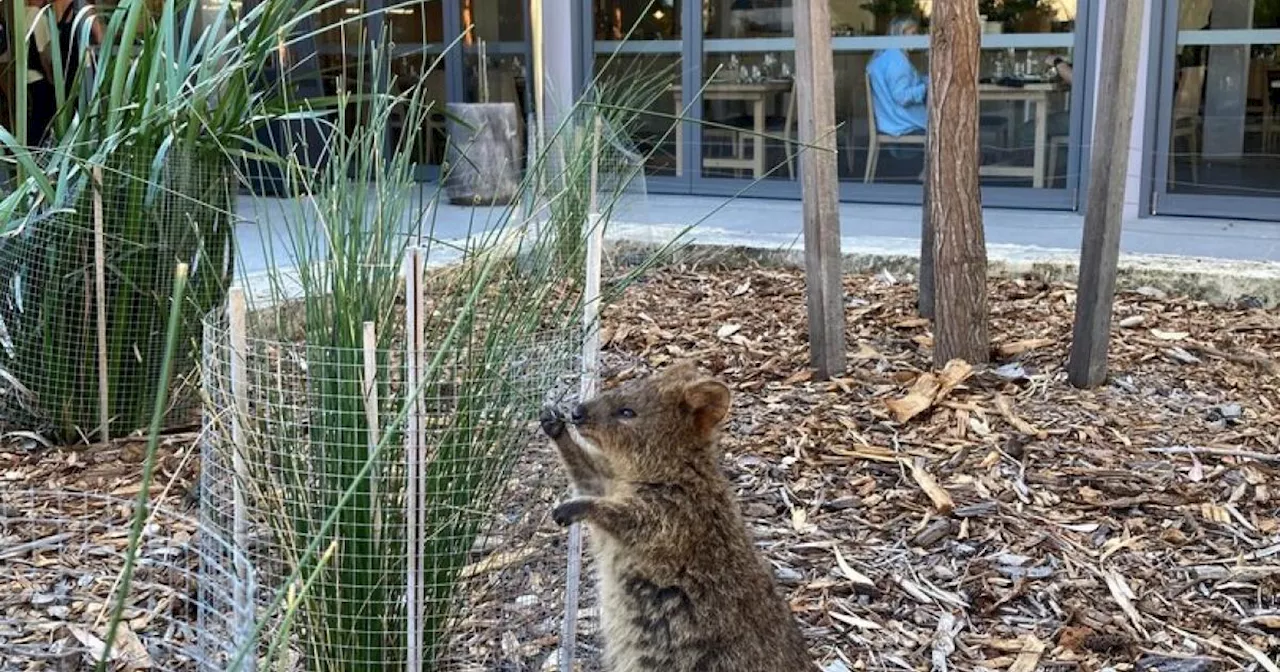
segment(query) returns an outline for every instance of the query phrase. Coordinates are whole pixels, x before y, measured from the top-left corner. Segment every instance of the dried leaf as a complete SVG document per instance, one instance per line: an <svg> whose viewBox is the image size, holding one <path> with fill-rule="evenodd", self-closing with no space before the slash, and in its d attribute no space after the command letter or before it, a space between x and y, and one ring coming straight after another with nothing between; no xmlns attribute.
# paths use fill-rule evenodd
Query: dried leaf
<svg viewBox="0 0 1280 672"><path fill-rule="evenodd" d="M1190 334L1187 332L1166 331L1154 328L1150 330L1151 335L1160 340L1171 341L1177 341L1186 339Z"/></svg>
<svg viewBox="0 0 1280 672"><path fill-rule="evenodd" d="M839 549L838 545L833 544L832 546L836 559L837 565L843 575L851 581L855 583L874 588L875 584L870 578L852 568L843 557Z"/></svg>
<svg viewBox="0 0 1280 672"><path fill-rule="evenodd" d="M882 626L874 622L838 611L833 610L827 613L832 618L846 624L864 631L873 630L881 630Z"/></svg>
<svg viewBox="0 0 1280 672"><path fill-rule="evenodd" d="M1280 672L1280 665L1277 665L1276 661L1271 660L1265 653L1249 644L1237 635L1234 638L1237 644L1262 667L1269 672Z"/></svg>
<svg viewBox="0 0 1280 672"><path fill-rule="evenodd" d="M1136 598L1124 577L1114 570L1106 570L1104 576L1109 590L1113 598L1138 632L1145 638L1151 638L1141 623L1141 617L1131 601Z"/></svg>
<svg viewBox="0 0 1280 672"><path fill-rule="evenodd" d="M1009 672L1035 672L1046 647L1044 643L1033 635L1027 635L1023 641L1022 646L1012 665L1008 668Z"/></svg>
<svg viewBox="0 0 1280 672"><path fill-rule="evenodd" d="M738 324L725 324L718 329L716 333L717 338L726 339L741 330L742 325Z"/></svg>

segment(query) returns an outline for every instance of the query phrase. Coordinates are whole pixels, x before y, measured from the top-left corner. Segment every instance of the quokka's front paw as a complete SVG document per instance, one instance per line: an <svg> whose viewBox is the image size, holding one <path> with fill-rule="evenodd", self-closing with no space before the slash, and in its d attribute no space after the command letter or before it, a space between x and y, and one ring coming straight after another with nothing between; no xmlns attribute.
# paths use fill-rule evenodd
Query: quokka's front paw
<svg viewBox="0 0 1280 672"><path fill-rule="evenodd" d="M551 406L547 406L542 409L540 416L540 425L545 434L552 439L557 439L561 437L565 431L565 422L564 418L558 410Z"/></svg>
<svg viewBox="0 0 1280 672"><path fill-rule="evenodd" d="M557 505L552 512L552 518L557 525L564 527L583 520L591 505L591 500L584 498L577 498L568 500Z"/></svg>

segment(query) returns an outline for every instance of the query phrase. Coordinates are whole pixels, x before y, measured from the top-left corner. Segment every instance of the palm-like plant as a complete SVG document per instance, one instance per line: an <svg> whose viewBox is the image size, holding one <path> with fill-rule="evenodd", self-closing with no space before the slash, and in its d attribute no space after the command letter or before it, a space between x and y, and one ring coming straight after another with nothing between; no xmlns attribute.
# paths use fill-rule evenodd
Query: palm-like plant
<svg viewBox="0 0 1280 672"><path fill-rule="evenodd" d="M262 86L264 72L310 16L330 4L319 0L266 0L235 17L228 2L206 16L200 2L186 0L124 0L105 22L100 44L92 55L60 54L58 40L51 41L54 85L62 102L46 146L24 146L26 89L16 90L17 129L0 129L0 143L17 169L15 188L0 200L0 336L4 346L3 369L13 393L5 395L3 419L10 424L35 425L63 439L81 437L99 425L99 368L105 364L109 422L116 433L132 431L147 423L146 399L154 398L173 264L182 261L191 267L191 283L183 313L182 343L193 346L199 337L199 317L222 301L234 264L233 235L235 168L245 156L273 162L275 153L255 140L254 128L287 114L316 114L328 101L312 99L302 113L275 87ZM98 353L98 295L93 278L99 264L105 276L106 357ZM70 58L84 58L74 82L63 81L61 63ZM184 347L178 369L179 379L193 370L196 347ZM105 244L103 258L94 261L95 226ZM89 44L90 24L82 20L77 27L81 44ZM25 67L26 49L17 49L19 72Z"/></svg>

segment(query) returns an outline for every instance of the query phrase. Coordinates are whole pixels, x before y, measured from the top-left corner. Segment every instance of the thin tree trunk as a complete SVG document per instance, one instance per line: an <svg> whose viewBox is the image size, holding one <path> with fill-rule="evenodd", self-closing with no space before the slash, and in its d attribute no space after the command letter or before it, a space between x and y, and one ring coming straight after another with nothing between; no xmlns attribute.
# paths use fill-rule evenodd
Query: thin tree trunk
<svg viewBox="0 0 1280 672"><path fill-rule="evenodd" d="M923 195L920 261L918 273L918 311L921 317L932 319L934 315L935 287L934 242L934 227L931 215L931 196L930 177L932 172L929 168L929 152L927 146L924 155L924 183L922 187Z"/></svg>
<svg viewBox="0 0 1280 672"><path fill-rule="evenodd" d="M977 88L980 38L977 13L971 0L939 0L933 5L928 101L928 173L927 177L929 220L934 231L934 360L937 367L956 357L975 363L987 361L989 346L986 289L986 255L979 188L978 153L978 103Z"/></svg>

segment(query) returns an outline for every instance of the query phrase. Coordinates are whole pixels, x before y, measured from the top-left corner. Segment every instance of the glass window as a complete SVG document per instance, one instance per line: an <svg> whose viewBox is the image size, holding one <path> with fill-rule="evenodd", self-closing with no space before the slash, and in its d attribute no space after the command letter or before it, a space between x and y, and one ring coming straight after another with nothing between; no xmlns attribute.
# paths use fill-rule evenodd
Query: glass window
<svg viewBox="0 0 1280 672"><path fill-rule="evenodd" d="M595 0L593 4L594 10L595 40L600 41L618 41L626 39L633 40L679 40L681 36L681 0L659 0L652 2L645 0Z"/></svg>
<svg viewBox="0 0 1280 672"><path fill-rule="evenodd" d="M461 0L463 30L472 25L472 30L463 37L464 61L464 98L469 102L481 102L486 94L489 102L514 102L524 112L525 71L524 66L527 55L525 36L524 3L520 0ZM480 63L480 43L484 44L484 65ZM485 73L487 87L481 85L481 72Z"/></svg>
<svg viewBox="0 0 1280 672"><path fill-rule="evenodd" d="M795 179L798 132L794 84L793 9L791 0L704 0L704 42L702 104L701 174L706 177L741 177L751 179Z"/></svg>
<svg viewBox="0 0 1280 672"><path fill-rule="evenodd" d="M979 122L982 185L987 186L1058 188L1065 186L1068 157L1079 143L1071 141L1071 88L1074 80L1071 59L1077 11L1076 0L980 0L979 5L983 47L980 55ZM837 119L844 129L842 175L847 179L869 183L920 183L923 175L924 133L927 122L927 34L933 3L928 0L880 0L858 4L831 0L835 53L836 91L846 93L837 99ZM883 38L868 46L866 35L893 37L893 42L885 44Z"/></svg>
<svg viewBox="0 0 1280 672"><path fill-rule="evenodd" d="M1177 35L1172 61L1172 86L1164 101L1171 111L1167 137L1162 140L1168 162L1166 189L1171 193L1249 196L1275 196L1280 178L1280 49L1273 30L1280 27L1280 1L1242 2L1238 0L1184 0L1177 5Z"/></svg>
<svg viewBox="0 0 1280 672"><path fill-rule="evenodd" d="M431 104L431 109L411 148L413 160L420 165L439 165L443 158L445 143L444 106L446 102L446 63L441 57L446 44L452 41L453 37L444 33L443 2L451 0L432 0L411 3L400 0L387 0L386 23L393 45L389 89L391 93L400 93L409 86L421 83ZM389 124L392 144L400 146L405 120L403 113L391 117Z"/></svg>
<svg viewBox="0 0 1280 672"><path fill-rule="evenodd" d="M680 109L677 103L680 93L680 64L682 60L682 0L593 0L594 46L594 75L602 86L628 99L620 102L644 107L650 114L643 114L627 129L634 151L649 157L646 167L646 175L677 175L678 148L683 140L682 129L674 121ZM638 86L645 86L643 91L634 90ZM617 86L608 85L616 80Z"/></svg>

